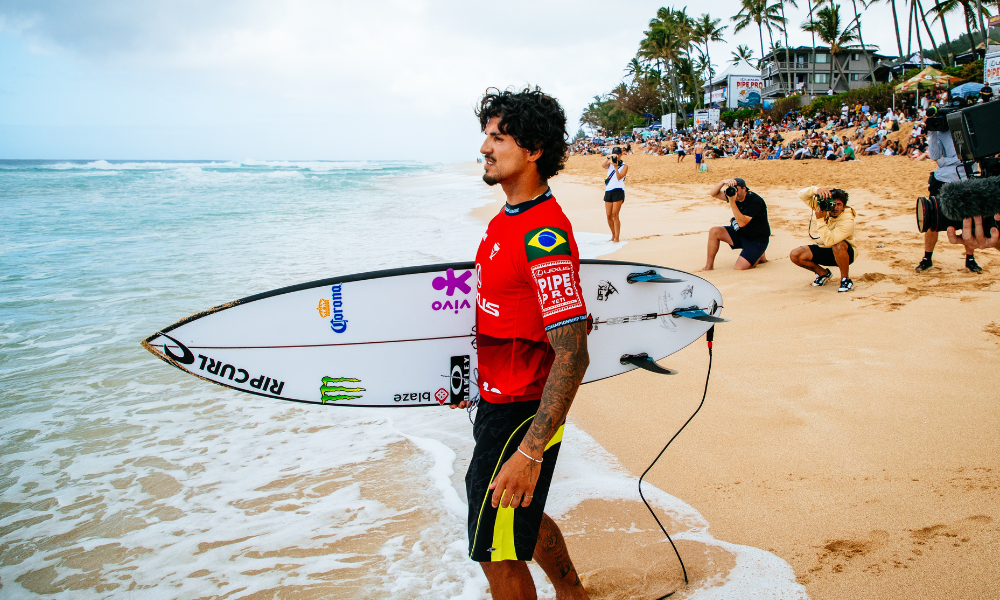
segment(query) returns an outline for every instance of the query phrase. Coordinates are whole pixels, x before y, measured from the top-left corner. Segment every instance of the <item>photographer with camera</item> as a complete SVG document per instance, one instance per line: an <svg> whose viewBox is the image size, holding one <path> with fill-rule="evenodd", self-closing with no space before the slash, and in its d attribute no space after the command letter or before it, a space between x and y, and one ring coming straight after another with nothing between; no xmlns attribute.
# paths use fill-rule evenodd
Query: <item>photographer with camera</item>
<svg viewBox="0 0 1000 600"><path fill-rule="evenodd" d="M602 166L608 170L605 180L606 186L604 198L607 220L612 236L611 242L619 242L620 226L619 214L625 198L624 179L628 171L628 166L621 160L622 148L616 146Z"/></svg>
<svg viewBox="0 0 1000 600"><path fill-rule="evenodd" d="M765 201L757 194L747 189L746 182L741 178L723 180L713 187L709 195L720 200L728 201L733 215L730 225L722 227L712 227L709 231L706 266L701 271L709 271L714 269L714 261L720 247L720 241L728 244L734 249L742 249L736 263L735 270L746 270L767 262L765 254L771 234Z"/></svg>
<svg viewBox="0 0 1000 600"><path fill-rule="evenodd" d="M829 189L817 187L810 187L799 191L799 198L814 211L818 224L816 240L821 243L797 247L791 251L790 258L793 263L817 274L812 286L823 286L832 275L832 271L824 267L837 265L840 272L841 282L838 292L849 292L855 287L849 276L849 265L854 262L856 254L854 235L856 213L854 209L846 206L849 198L848 193L841 189Z"/></svg>
<svg viewBox="0 0 1000 600"><path fill-rule="evenodd" d="M930 159L938 161L938 168L930 174L928 182L928 192L931 197L937 197L945 184L967 179L965 170L957 155L953 140L943 114L939 114L937 107L931 106L927 112L928 116L920 123L927 132L927 153ZM915 269L918 274L933 267L932 255L939 237L939 231L929 231L924 232L924 256ZM964 243L966 251L965 267L971 272L981 273L982 269L975 260L974 254L975 244L965 243L964 236L960 241L957 237L955 243Z"/></svg>

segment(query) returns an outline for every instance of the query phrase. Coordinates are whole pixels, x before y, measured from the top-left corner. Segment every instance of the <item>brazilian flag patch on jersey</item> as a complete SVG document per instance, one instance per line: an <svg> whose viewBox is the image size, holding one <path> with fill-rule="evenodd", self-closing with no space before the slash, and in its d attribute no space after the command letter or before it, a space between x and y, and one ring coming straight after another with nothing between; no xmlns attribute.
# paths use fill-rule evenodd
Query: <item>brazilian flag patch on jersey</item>
<svg viewBox="0 0 1000 600"><path fill-rule="evenodd" d="M541 258L557 255L571 255L570 247L567 234L564 230L553 227L544 227L527 232L525 236L525 243L526 257L528 262Z"/></svg>

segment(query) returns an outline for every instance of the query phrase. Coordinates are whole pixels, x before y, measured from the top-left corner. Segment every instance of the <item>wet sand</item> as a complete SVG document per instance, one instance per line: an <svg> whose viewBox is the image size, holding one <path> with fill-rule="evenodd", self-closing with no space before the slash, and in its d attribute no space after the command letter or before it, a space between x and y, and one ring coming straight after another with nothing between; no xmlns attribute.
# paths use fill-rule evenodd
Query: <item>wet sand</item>
<svg viewBox="0 0 1000 600"><path fill-rule="evenodd" d="M721 289L729 322L717 327L714 364L706 405L647 478L651 483L690 504L706 518L716 539L769 550L788 562L812 598L906 598L911 597L1000 598L993 580L1000 571L1000 442L1000 381L1000 252L979 252L983 275L965 272L962 246L950 246L944 234L934 255L935 269L919 275L912 271L924 252L913 214L915 197L926 193L926 180L936 164L897 157L867 157L857 162L711 160L709 173L697 173L691 156L678 166L675 157L628 156L627 198L621 214L624 248L605 258L659 264L695 273L704 265L707 229L728 223L731 214L726 204L708 197L707 190L718 180L739 175L767 201L773 234L764 265L745 273L732 270L738 252L723 244L713 272L701 275ZM682 372L670 378L639 371L582 387L570 418L638 476L700 402L708 359L701 341L660 362ZM858 215L856 238L861 253L851 269L855 290L838 294L835 276L824 288L811 287L814 275L790 263L788 251L807 242L808 212L794 192L811 184L845 188ZM626 584L651 575L678 585L680 572L668 548L635 554L622 552L633 541L620 533L566 537L597 598L646 597ZM602 157L571 157L565 172L550 183L577 230L605 232ZM606 523L625 513L644 531L656 527L640 504L582 504L571 517ZM716 565L710 571L726 574L724 558L709 559L681 541L681 555ZM475 212L488 220L501 206L498 201Z"/></svg>

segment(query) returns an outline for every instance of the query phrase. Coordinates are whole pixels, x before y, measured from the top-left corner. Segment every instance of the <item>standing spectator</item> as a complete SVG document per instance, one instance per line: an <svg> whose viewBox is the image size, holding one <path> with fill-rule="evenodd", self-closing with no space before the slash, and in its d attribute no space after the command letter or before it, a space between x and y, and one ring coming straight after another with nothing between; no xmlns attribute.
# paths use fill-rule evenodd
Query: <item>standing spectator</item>
<svg viewBox="0 0 1000 600"><path fill-rule="evenodd" d="M622 148L614 147L609 157L605 162L603 166L608 169L605 181L606 187L604 199L608 224L612 234L612 242L619 242L620 226L619 214L625 198L624 179L628 171L628 166L621 160Z"/></svg>

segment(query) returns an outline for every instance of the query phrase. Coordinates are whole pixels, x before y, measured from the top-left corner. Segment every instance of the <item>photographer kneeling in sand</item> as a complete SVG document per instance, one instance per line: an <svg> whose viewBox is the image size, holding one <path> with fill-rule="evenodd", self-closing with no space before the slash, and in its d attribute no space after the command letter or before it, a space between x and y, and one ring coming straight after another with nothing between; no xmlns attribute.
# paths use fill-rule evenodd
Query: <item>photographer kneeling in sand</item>
<svg viewBox="0 0 1000 600"><path fill-rule="evenodd" d="M725 242L735 249L741 249L741 253L735 264L735 270L746 270L766 262L765 252L769 241L770 233L766 204L758 194L749 191L744 180L740 178L721 180L710 192L711 196L728 202L733 214L730 225L722 227L712 227L709 231L706 266L701 271L714 270L714 261L720 246L720 241Z"/></svg>
<svg viewBox="0 0 1000 600"><path fill-rule="evenodd" d="M790 258L793 263L817 274L812 286L823 286L832 275L832 271L824 266L838 266L841 277L839 292L847 292L853 289L853 283L849 276L849 265L855 261L856 247L854 241L854 234L856 211L846 206L849 196L845 190L810 187L799 191L799 198L814 211L819 225L817 231L819 244L797 247L791 251Z"/></svg>

